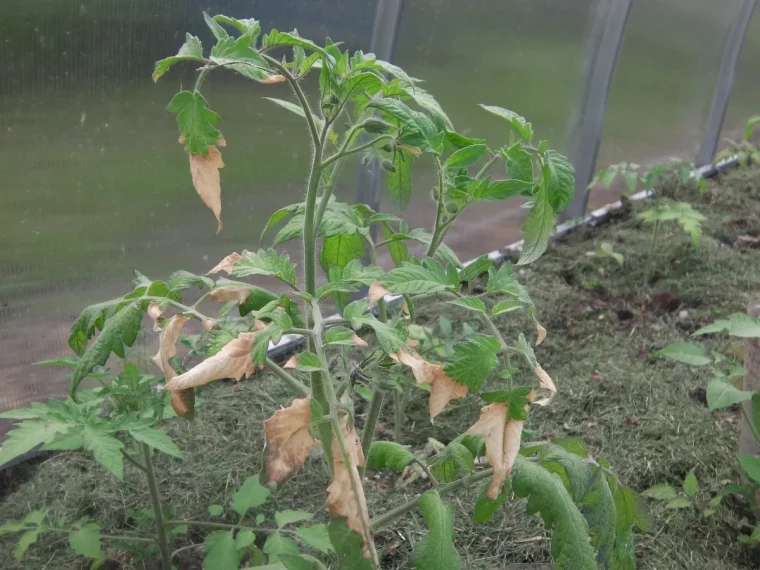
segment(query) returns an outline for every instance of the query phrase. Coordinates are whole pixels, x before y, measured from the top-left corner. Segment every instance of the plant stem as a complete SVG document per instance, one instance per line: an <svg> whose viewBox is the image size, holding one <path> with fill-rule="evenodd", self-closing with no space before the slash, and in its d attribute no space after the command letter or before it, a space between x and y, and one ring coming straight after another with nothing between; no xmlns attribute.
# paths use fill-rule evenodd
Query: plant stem
<svg viewBox="0 0 760 570"><path fill-rule="evenodd" d="M427 256L433 256L438 246L439 236L443 222L442 218L444 209L444 174L442 165L438 157L434 156L439 179L436 217L434 223L433 232L429 246L425 254Z"/></svg>
<svg viewBox="0 0 760 570"><path fill-rule="evenodd" d="M657 241L660 225L660 220L656 220L655 223L652 240L648 257L647 263L647 267L645 275L645 285L648 284L651 278L651 273L653 268L653 264Z"/></svg>
<svg viewBox="0 0 760 570"><path fill-rule="evenodd" d="M157 540L150 538L126 535L116 535L100 534L100 539L119 541L125 541L155 544ZM78 530L70 529L65 529L46 527L45 532L55 532L69 534L71 534L79 531Z"/></svg>
<svg viewBox="0 0 760 570"><path fill-rule="evenodd" d="M402 435L402 431L401 427L403 419L403 398L401 393L397 391L394 391L394 440L397 444L401 442Z"/></svg>
<svg viewBox="0 0 760 570"><path fill-rule="evenodd" d="M412 500L377 517L372 520L371 527L375 531L388 524L415 508L422 495L412 499ZM480 481L487 478L493 474L493 469L489 469L476 473L470 473L464 477L453 482L438 489L438 493L442 495L447 494Z"/></svg>
<svg viewBox="0 0 760 570"><path fill-rule="evenodd" d="M394 135L386 134L377 137L368 142L347 150L342 149L335 154L324 160L321 166L325 167L335 161L345 157L362 151L370 148L382 140L388 138L393 138Z"/></svg>
<svg viewBox="0 0 760 570"><path fill-rule="evenodd" d="M141 443L146 470L145 471L150 494L153 511L157 537L157 541L162 560L164 570L171 570L171 558L166 536L166 532L162 506L159 495L151 455L151 449L146 443Z"/></svg>
<svg viewBox="0 0 760 570"><path fill-rule="evenodd" d="M269 358L266 358L266 365L273 373L286 382L297 391L301 393L302 395L307 396L311 395L311 391L309 387L304 384L281 367Z"/></svg>
<svg viewBox="0 0 760 570"><path fill-rule="evenodd" d="M123 449L121 451L122 455L127 461L131 463L140 470L144 472L148 472L146 466L144 465Z"/></svg>
<svg viewBox="0 0 760 570"><path fill-rule="evenodd" d="M413 460L416 464L420 466L427 476L430 481L433 488L439 488L440 484L436 477L433 475L428 466L424 461L413 455Z"/></svg>
<svg viewBox="0 0 760 570"><path fill-rule="evenodd" d="M500 156L501 155L495 154L491 158L481 169L477 174L475 178L480 180L487 173Z"/></svg>
<svg viewBox="0 0 760 570"><path fill-rule="evenodd" d="M273 67L276 69L286 78L304 111L305 115L315 148L321 148L321 138L313 114L303 91L298 83L298 80L291 74L289 70L276 59L261 52L262 57Z"/></svg>
<svg viewBox="0 0 760 570"><path fill-rule="evenodd" d="M362 436L362 450L365 457L368 457L370 448L374 438L376 427L385 397L386 391L380 387L376 387L371 398ZM366 468L366 465L362 469L362 476Z"/></svg>
<svg viewBox="0 0 760 570"><path fill-rule="evenodd" d="M194 92L199 92L202 85L207 75L212 69L208 67L203 67L200 71L195 83L194 88Z"/></svg>
<svg viewBox="0 0 760 570"><path fill-rule="evenodd" d="M184 525L225 530L248 529L256 532L269 533L274 533L295 534L295 531L279 529L255 527L251 527L239 524L235 525L230 524L204 521L182 520L172 520L165 521L167 526L177 526Z"/></svg>

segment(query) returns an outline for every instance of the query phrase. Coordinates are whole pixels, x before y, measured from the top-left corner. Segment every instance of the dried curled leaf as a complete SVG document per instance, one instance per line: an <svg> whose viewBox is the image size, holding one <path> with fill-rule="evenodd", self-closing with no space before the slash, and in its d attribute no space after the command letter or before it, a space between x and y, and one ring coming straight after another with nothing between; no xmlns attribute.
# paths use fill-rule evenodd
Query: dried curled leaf
<svg viewBox="0 0 760 570"><path fill-rule="evenodd" d="M217 324L216 320L210 319L204 319L202 322L202 326L205 332L210 332Z"/></svg>
<svg viewBox="0 0 760 570"><path fill-rule="evenodd" d="M206 275L216 274L222 271L224 271L229 274L236 263L242 259L242 255L236 252L233 252L227 256L212 269Z"/></svg>
<svg viewBox="0 0 760 570"><path fill-rule="evenodd" d="M355 332L351 337L351 340L358 346L364 347L368 347L369 346L367 342L356 334Z"/></svg>
<svg viewBox="0 0 760 570"><path fill-rule="evenodd" d="M536 327L537 337L535 344L540 345L546 337L547 333L546 329L539 323L537 322L535 323Z"/></svg>
<svg viewBox="0 0 760 570"><path fill-rule="evenodd" d="M279 484L302 467L312 448L316 447L316 442L310 433L309 426L311 419L311 396L301 399L294 399L289 407L278 410L268 419L264 423L264 428L266 440L266 459L262 476L262 483L273 481Z"/></svg>
<svg viewBox="0 0 760 570"><path fill-rule="evenodd" d="M344 416L340 421L341 432L344 442L348 465L344 462L337 438L333 436L332 448L333 470L333 479L327 490L327 506L332 516L345 519L347 526L362 538L362 551L365 558L377 561L377 556L370 528L370 522L366 500L358 467L365 464L365 458L362 451L360 439L354 427L348 428L348 417Z"/></svg>
<svg viewBox="0 0 760 570"><path fill-rule="evenodd" d="M154 302L150 302L147 311L148 316L153 320L153 331L158 332L161 330L158 321L162 313L162 311L158 303Z"/></svg>
<svg viewBox="0 0 760 570"><path fill-rule="evenodd" d="M285 369L293 369L297 368L298 363L297 359L297 355L293 355L284 363L282 367Z"/></svg>
<svg viewBox="0 0 760 570"><path fill-rule="evenodd" d="M218 223L217 233L222 230L221 213L221 183L219 170L225 166L222 160L221 153L216 146L209 146L205 155L199 154L189 154L190 171L194 186L203 203L214 213ZM217 142L218 146L225 147L227 142L221 137ZM180 137L180 143L184 143L184 137Z"/></svg>
<svg viewBox="0 0 760 570"><path fill-rule="evenodd" d="M398 352L389 354L391 358L411 368L413 374L418 383L432 385L429 400L429 411L431 420L442 412L450 400L464 398L467 394L468 388L449 377L444 371L443 365L435 364L425 361L414 348L410 346L410 351L400 350Z"/></svg>
<svg viewBox="0 0 760 570"><path fill-rule="evenodd" d="M471 435L483 435L485 439L486 451L486 457L494 470L492 480L487 491L487 496L494 501L502 492L504 483L514 463L519 451L524 420L518 420L508 417L508 406L506 402L497 402L484 406L481 410L479 420L465 432Z"/></svg>
<svg viewBox="0 0 760 570"><path fill-rule="evenodd" d="M545 397L532 403L543 406L550 404L556 394L557 390L551 378L541 366L540 364L536 363L535 372L539 380L539 388L548 393Z"/></svg>
<svg viewBox="0 0 760 570"><path fill-rule="evenodd" d="M154 362L163 373L165 377L167 384L177 376L175 371L168 361L176 355L176 345L179 339L182 328L189 318L179 315L174 315L166 324L160 336L159 345L159 351L153 359ZM188 418L192 417L194 409L194 394L192 389L188 390L172 392L171 397L171 405L175 412L178 416Z"/></svg>
<svg viewBox="0 0 760 570"><path fill-rule="evenodd" d="M218 288L209 293L209 297L212 301L224 303L230 302L234 302L240 305L244 304L247 300L251 293L251 289L245 286L233 285L226 285Z"/></svg>
<svg viewBox="0 0 760 570"><path fill-rule="evenodd" d="M285 82L287 80L283 75L275 74L274 75L270 75L260 80L260 83L265 84L276 84Z"/></svg>
<svg viewBox="0 0 760 570"><path fill-rule="evenodd" d="M163 390L172 391L184 390L188 388L200 386L216 380L229 378L238 380L253 373L254 367L251 357L252 347L255 333L251 332L239 333L238 337L230 342L218 353L181 375L177 376L167 383Z"/></svg>
<svg viewBox="0 0 760 570"><path fill-rule="evenodd" d="M391 295L391 292L387 289L378 281L374 281L370 287L368 291L369 306L372 307L376 306L378 302L386 296Z"/></svg>

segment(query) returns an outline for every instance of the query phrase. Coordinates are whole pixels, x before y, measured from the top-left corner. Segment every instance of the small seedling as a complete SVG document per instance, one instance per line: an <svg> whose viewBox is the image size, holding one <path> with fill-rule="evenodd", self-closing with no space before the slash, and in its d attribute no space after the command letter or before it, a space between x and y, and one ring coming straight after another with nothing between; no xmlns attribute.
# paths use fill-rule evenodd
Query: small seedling
<svg viewBox="0 0 760 570"><path fill-rule="evenodd" d="M699 192L704 192L706 188L706 180L697 174L693 163L677 158L672 158L666 163L657 163L644 167L636 163L622 162L599 171L594 177L589 185L589 189L594 187L601 183L604 189L609 189L617 179L624 179L627 190L625 194L629 195L639 190L653 191L655 185L673 177L685 186L696 182Z"/></svg>
<svg viewBox="0 0 760 570"><path fill-rule="evenodd" d="M587 256L599 259L612 258L621 268L624 264L624 256L614 250L614 246L608 242L603 242L595 252L587 252Z"/></svg>
<svg viewBox="0 0 760 570"><path fill-rule="evenodd" d="M725 139L728 145L728 147L717 154L716 161L724 160L736 156L740 165L746 166L752 163L756 164L760 163L760 146L754 143L750 140L757 125L760 124L760 115L754 115L747 120L741 141L734 141L729 139Z"/></svg>

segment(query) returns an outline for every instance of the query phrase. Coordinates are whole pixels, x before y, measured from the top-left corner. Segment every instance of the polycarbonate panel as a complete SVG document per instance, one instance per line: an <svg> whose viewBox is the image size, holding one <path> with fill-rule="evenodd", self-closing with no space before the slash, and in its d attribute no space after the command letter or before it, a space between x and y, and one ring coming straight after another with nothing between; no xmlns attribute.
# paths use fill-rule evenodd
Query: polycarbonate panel
<svg viewBox="0 0 760 570"><path fill-rule="evenodd" d="M31 365L36 361L71 354L66 344L69 325L85 305L128 292L134 268L155 279L166 278L175 268L204 273L230 251L257 248L264 223L276 208L300 200L309 165L310 146L306 129L299 118L261 97L291 98L287 85L262 86L222 71L212 73L203 89L211 105L222 117L227 146L222 152L226 166L222 172L224 230L217 236L214 216L201 204L191 184L186 153L178 142L175 118L164 111L167 103L180 86L191 86L195 74L190 65L179 65L154 86L151 77L154 61L177 52L187 30L199 36L208 50L212 40L201 11L261 19L265 30L298 28L301 34L321 42L329 35L352 49L368 48L375 9L375 0L302 0L205 2L182 0L7 0L0 5L0 33L3 38L3 57L0 63L0 170L3 188L0 203L0 410L64 392L64 371ZM354 197L353 175L340 191L344 198Z"/></svg>
<svg viewBox="0 0 760 570"><path fill-rule="evenodd" d="M636 0L633 5L613 82L608 106L603 140L597 164L598 168L622 161L632 161L644 164L666 160L669 156L693 160L698 147L709 108L726 36L738 5L736 0Z"/></svg>
<svg viewBox="0 0 760 570"><path fill-rule="evenodd" d="M745 40L736 73L735 83L723 127L721 137L733 140L738 140L742 137L745 123L749 116L760 114L760 75L758 71L760 64L760 7L756 9ZM755 133L757 138L760 128L756 128Z"/></svg>
<svg viewBox="0 0 760 570"><path fill-rule="evenodd" d="M448 0L415 0L406 2L399 32L395 61L413 76L425 79L424 87L437 98L460 133L485 138L494 149L508 141L508 129L506 123L478 108L479 103L501 106L520 113L533 123L537 138L547 138L552 147L563 150L568 122L574 111L581 89L582 71L588 27L595 1L537 0L498 0L455 2ZM474 207L460 218L451 230L447 243L465 260L503 246L519 237L524 212L518 201L505 204L491 204ZM413 197L407 215L414 226L430 226L434 213L429 191L435 184L435 174L430 160L423 158L415 166ZM494 168L494 176L504 175L503 165ZM384 208L394 209L388 202Z"/></svg>

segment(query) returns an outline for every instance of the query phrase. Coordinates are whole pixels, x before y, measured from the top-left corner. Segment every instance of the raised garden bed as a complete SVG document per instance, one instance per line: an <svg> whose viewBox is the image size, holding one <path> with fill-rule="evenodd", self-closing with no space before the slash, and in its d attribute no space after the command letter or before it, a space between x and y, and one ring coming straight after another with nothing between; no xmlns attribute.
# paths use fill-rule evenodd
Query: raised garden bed
<svg viewBox="0 0 760 570"><path fill-rule="evenodd" d="M711 180L704 195L671 184L659 190L660 195L688 202L708 217L701 245L695 246L679 228L663 225L653 259L650 283L645 282L653 228L635 218L642 203L628 204L601 227L578 229L554 244L542 259L517 273L537 304L539 318L549 333L541 348L541 362L560 390L552 406L533 412L526 427L536 432L532 439L579 435L589 443L591 455L609 459L623 482L640 491L659 483L678 485L692 468L699 482L698 498L707 500L728 480L739 480L739 469L732 456L737 439L738 411L708 411L703 390L707 375L656 357L653 352L686 337L699 326L735 312L743 312L747 302L760 296L760 170L743 168ZM225 504L241 481L260 470L263 444L262 422L293 396L287 385L266 372L240 384L216 383L202 389L203 402L193 423L173 419L167 426L186 457L182 462L160 455L157 462L160 491L179 518L208 518L205 507L211 503ZM148 491L141 477L128 466L124 486L113 485L109 474L83 454L62 454L44 457L1 473L0 521L20 518L31 509L48 508L51 519L90 516L100 523L104 532L134 531L138 514L131 511L148 505ZM736 534L749 531L746 504L730 499L707 519L699 509L664 510L657 502L650 503L656 530L635 537L639 569L730 569L757 568L760 554L737 543ZM472 497L456 496L450 500L455 512L456 544L467 569L498 570L510 564L544 562L550 559L548 535L539 520L526 517L523 501L509 500L487 525L472 523ZM473 423L482 404L476 397L453 401L432 425L427 418L427 401L415 392L408 410L403 442L419 450L432 438L446 443ZM266 513L289 508L308 509L323 516L323 490L330 480L322 461L315 459L266 504ZM65 537L45 535L20 564L12 558L13 539L0 538L1 569L86 568L66 546ZM385 568L409 568L410 553L426 531L417 515L376 535ZM417 322L435 338L456 339L479 327L466 311L436 303L417 309ZM384 513L395 495L399 502L428 487L422 479L387 495L396 478L384 475L371 478L366 486L371 514ZM124 554L101 568L133 570L151 567ZM182 570L202 568L197 549L189 548L182 553ZM590 257L605 242L625 257L622 267L612 258ZM530 331L529 322L510 313L500 318L503 327ZM384 438L392 438L392 406L387 404L379 427ZM709 349L726 352L731 342L717 335L702 340ZM191 531L178 545L203 542L203 535Z"/></svg>

